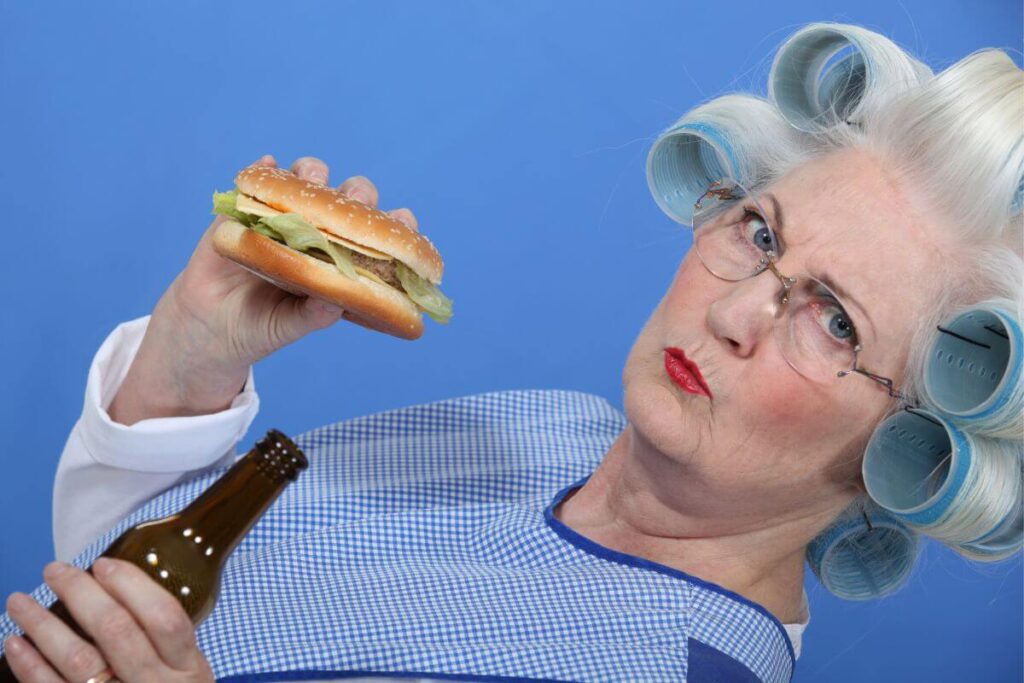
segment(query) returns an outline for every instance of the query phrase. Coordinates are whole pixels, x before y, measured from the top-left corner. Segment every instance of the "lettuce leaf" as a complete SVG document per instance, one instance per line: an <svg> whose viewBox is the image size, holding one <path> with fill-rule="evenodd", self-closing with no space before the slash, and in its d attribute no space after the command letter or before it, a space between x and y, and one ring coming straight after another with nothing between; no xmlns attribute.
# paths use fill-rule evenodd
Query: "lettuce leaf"
<svg viewBox="0 0 1024 683"><path fill-rule="evenodd" d="M420 307L436 322L447 325L452 315L452 301L443 294L439 288L417 274L400 261L396 261L396 274L410 298Z"/></svg>
<svg viewBox="0 0 1024 683"><path fill-rule="evenodd" d="M214 192L213 197L214 207L212 213L232 217L255 231L301 252L306 252L313 248L318 248L329 256L343 275L355 280L358 276L354 268L349 250L342 246L327 240L323 233L302 218L299 214L291 213L267 217L260 217L239 211L237 207L238 188L227 192Z"/></svg>
<svg viewBox="0 0 1024 683"><path fill-rule="evenodd" d="M350 250L330 240L325 241L328 255L332 257L339 270L353 279L358 277L353 265Z"/></svg>
<svg viewBox="0 0 1024 683"><path fill-rule="evenodd" d="M284 237L274 229L264 224L256 222L251 226L250 226L253 231L275 240L276 242L285 243Z"/></svg>
<svg viewBox="0 0 1024 683"><path fill-rule="evenodd" d="M223 215L236 219L250 228L257 217L237 210L236 205L238 190L235 189L228 192L214 192L213 197L214 208L211 213Z"/></svg>
<svg viewBox="0 0 1024 683"><path fill-rule="evenodd" d="M279 215L259 218L256 225L265 225L279 234L288 246L298 251L303 252L313 248L318 248L327 254L334 262L339 271L353 280L358 278L348 249L328 240L321 231L303 219L300 214L288 213Z"/></svg>

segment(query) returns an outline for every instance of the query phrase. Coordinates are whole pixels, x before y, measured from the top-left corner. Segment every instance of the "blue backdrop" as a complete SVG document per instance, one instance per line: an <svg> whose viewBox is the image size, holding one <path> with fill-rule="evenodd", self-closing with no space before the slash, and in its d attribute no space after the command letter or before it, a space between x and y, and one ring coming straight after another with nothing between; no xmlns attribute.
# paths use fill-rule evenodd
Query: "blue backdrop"
<svg viewBox="0 0 1024 683"><path fill-rule="evenodd" d="M1020 63L1022 12L1019 0L720 2L300 2L61 3L0 0L0 197L10 247L3 265L2 404L0 597L39 585L43 565L52 559L51 493L58 457L80 412L89 361L103 339L119 322L147 314L185 263L210 219L210 193L230 186L235 171L268 152L286 166L301 155L317 155L331 164L332 184L363 174L378 184L382 208L410 207L445 258L444 292L454 300L455 315L447 328L426 319L425 336L413 344L342 322L256 364L256 379L263 406L241 448L273 426L292 433L379 410L484 391L517 388L566 388L595 392L622 409L621 369L632 342L670 282L690 243L648 196L644 158L656 134L697 102L735 89L763 94L776 47L806 22L825 20L859 24L885 34L938 71L981 47L1003 47ZM929 540L910 586L890 599L862 605L832 598L807 571L812 613L796 681L1021 681L1022 577L1020 557L996 566L974 566Z"/></svg>

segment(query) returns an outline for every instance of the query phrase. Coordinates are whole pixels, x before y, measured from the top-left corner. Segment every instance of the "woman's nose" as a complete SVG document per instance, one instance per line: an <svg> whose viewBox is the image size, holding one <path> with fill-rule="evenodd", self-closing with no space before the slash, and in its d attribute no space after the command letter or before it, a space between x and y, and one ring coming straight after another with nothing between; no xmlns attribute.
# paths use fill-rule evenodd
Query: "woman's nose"
<svg viewBox="0 0 1024 683"><path fill-rule="evenodd" d="M748 357L754 354L760 344L771 343L772 331L779 304L781 285L777 277L772 272L764 272L759 275L739 282L723 283L722 295L708 307L708 325L715 337L727 345L730 351L742 357Z"/></svg>

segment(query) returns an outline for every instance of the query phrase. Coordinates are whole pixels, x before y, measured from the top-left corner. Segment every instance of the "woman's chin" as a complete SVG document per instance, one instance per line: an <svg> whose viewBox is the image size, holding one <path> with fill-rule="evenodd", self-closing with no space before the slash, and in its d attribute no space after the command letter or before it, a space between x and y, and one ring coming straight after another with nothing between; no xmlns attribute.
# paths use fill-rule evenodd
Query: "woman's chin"
<svg viewBox="0 0 1024 683"><path fill-rule="evenodd" d="M674 451L686 451L689 440L699 433L699 422L708 418L697 401L707 401L707 397L689 393L677 385L667 375L659 378L644 378L629 383L624 394L624 411L629 422L647 440L654 444L664 453L669 454Z"/></svg>

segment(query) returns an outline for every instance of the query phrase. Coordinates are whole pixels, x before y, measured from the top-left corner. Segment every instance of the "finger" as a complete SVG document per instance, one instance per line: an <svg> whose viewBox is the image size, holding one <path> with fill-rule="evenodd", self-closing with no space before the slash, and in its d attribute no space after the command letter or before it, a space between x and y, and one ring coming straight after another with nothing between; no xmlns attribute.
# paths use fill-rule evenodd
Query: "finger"
<svg viewBox="0 0 1024 683"><path fill-rule="evenodd" d="M321 329L340 320L344 309L338 305L315 297L308 297L295 304L295 310L297 315L302 318L304 327L308 327L307 332Z"/></svg>
<svg viewBox="0 0 1024 683"><path fill-rule="evenodd" d="M354 199L375 208L379 205L379 194L376 187L369 179L364 176L352 176L345 181L337 188L342 192Z"/></svg>
<svg viewBox="0 0 1024 683"><path fill-rule="evenodd" d="M47 583L67 607L75 620L93 639L107 661L126 680L146 680L160 664L160 659L146 635L131 613L107 592L92 575L76 567L53 561L44 569L44 577Z"/></svg>
<svg viewBox="0 0 1024 683"><path fill-rule="evenodd" d="M5 641L5 655L9 666L18 681L25 683L64 683L64 679L53 669L36 649L24 639L17 636L12 636Z"/></svg>
<svg viewBox="0 0 1024 683"><path fill-rule="evenodd" d="M312 332L327 327L341 319L343 310L337 306L325 308L326 302L316 297L289 296L278 306L274 308L268 325L270 329L273 348L280 348L294 342Z"/></svg>
<svg viewBox="0 0 1024 683"><path fill-rule="evenodd" d="M97 648L80 637L66 624L29 596L22 593L11 593L6 605L10 618L23 629L28 637L32 639L35 648L59 673L64 678L72 681L85 680L96 675L107 666L106 661Z"/></svg>
<svg viewBox="0 0 1024 683"><path fill-rule="evenodd" d="M410 228L414 230L418 230L418 220L408 208L399 208L386 211L386 213L397 219Z"/></svg>
<svg viewBox="0 0 1024 683"><path fill-rule="evenodd" d="M272 155L265 155L249 166L261 166L276 167L276 161Z"/></svg>
<svg viewBox="0 0 1024 683"><path fill-rule="evenodd" d="M115 599L122 603L142 626L150 640L165 663L175 669L186 670L193 666L199 653L194 625L182 606L173 595L138 567L122 560L102 558L93 567L97 580ZM104 572L109 566L110 572Z"/></svg>
<svg viewBox="0 0 1024 683"><path fill-rule="evenodd" d="M327 185L329 169L327 165L321 160L315 157L306 156L298 159L291 165L290 171L294 173L300 178L305 180L323 185Z"/></svg>

